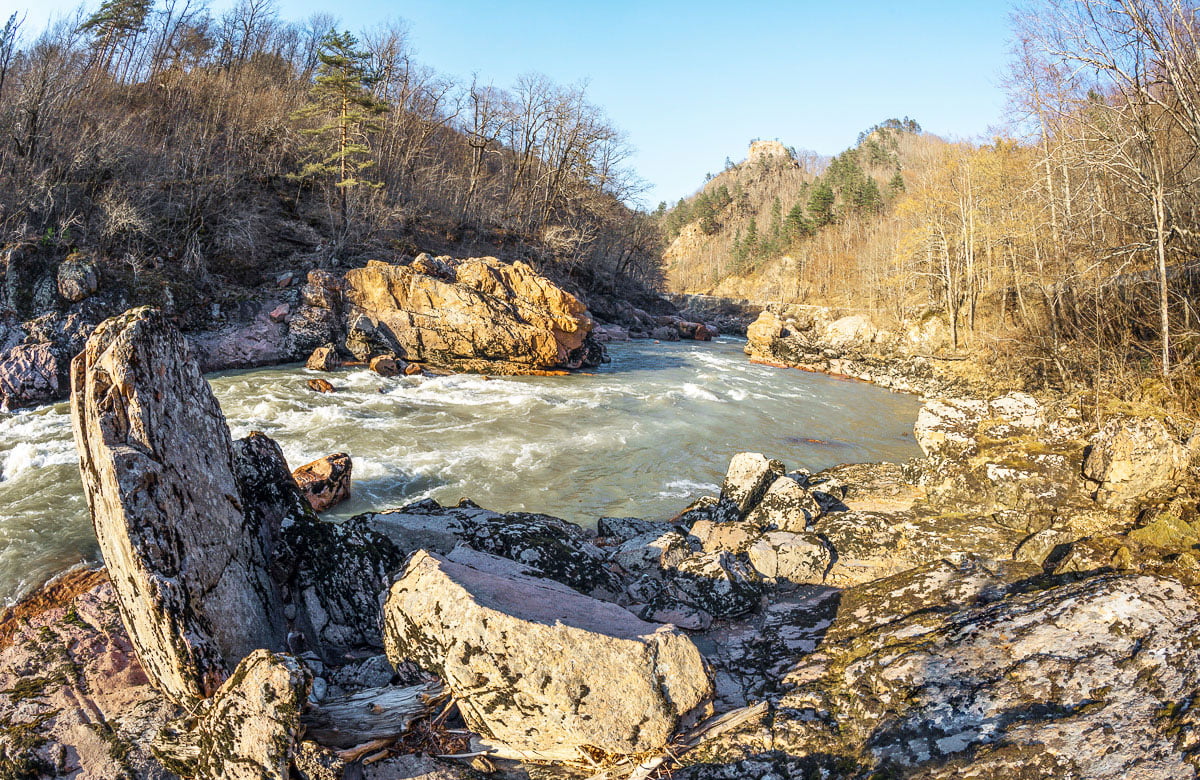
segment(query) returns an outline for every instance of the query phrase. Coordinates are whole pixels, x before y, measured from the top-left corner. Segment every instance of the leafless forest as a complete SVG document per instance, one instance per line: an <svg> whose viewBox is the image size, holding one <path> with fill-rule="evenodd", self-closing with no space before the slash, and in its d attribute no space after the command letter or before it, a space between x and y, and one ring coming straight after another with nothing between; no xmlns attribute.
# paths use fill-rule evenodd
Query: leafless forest
<svg viewBox="0 0 1200 780"><path fill-rule="evenodd" d="M36 34L21 12L0 22L0 243L36 245L49 256L84 250L123 270L133 284L185 288L227 279L248 284L274 268L425 250L467 253L500 252L531 259L587 288L612 288L623 279L655 284L659 262L654 221L624 205L640 185L625 164L630 148L581 87L560 85L533 74L503 89L479 77L460 84L412 60L404 24L385 25L353 35L335 30L333 17L316 16L299 23L282 20L271 0L244 0L224 14L214 14L199 0L108 0Z"/></svg>

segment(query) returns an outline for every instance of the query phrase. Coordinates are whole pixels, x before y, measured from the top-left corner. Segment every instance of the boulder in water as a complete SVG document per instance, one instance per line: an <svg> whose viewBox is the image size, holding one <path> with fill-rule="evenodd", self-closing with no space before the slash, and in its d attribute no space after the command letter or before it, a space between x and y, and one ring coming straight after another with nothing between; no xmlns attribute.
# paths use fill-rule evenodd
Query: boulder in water
<svg viewBox="0 0 1200 780"><path fill-rule="evenodd" d="M324 394L328 394L336 392L335 387L329 382L327 380L318 378L319 379L311 379L306 382L306 385L311 389L316 392Z"/></svg>
<svg viewBox="0 0 1200 780"><path fill-rule="evenodd" d="M323 457L295 469L292 474L305 497L315 511L322 512L349 498L351 493L352 459L347 453L335 453Z"/></svg>
<svg viewBox="0 0 1200 780"><path fill-rule="evenodd" d="M339 367L341 362L337 355L336 349L333 344L327 344L315 349L308 358L305 367L310 370L327 372L332 371Z"/></svg>

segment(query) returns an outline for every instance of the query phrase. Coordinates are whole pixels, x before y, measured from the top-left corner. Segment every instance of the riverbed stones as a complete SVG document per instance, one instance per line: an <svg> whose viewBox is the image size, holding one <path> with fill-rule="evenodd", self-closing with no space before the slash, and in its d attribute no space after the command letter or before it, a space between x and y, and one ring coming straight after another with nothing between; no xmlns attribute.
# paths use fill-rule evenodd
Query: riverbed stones
<svg viewBox="0 0 1200 780"><path fill-rule="evenodd" d="M352 459L348 453L333 453L306 464L294 470L292 475L312 507L316 512L323 512L350 498L351 493Z"/></svg>
<svg viewBox="0 0 1200 780"><path fill-rule="evenodd" d="M497 574L455 563L424 551L417 551L391 589L384 609L386 650L393 663L413 660L441 677L453 693L467 724L503 755L570 761L596 750L609 755L638 754L663 748L684 719L710 697L712 686L700 655L691 641L673 628L645 623L618 606L586 597L553 581L509 573Z"/></svg>
<svg viewBox="0 0 1200 780"><path fill-rule="evenodd" d="M221 410L181 334L158 311L142 308L104 322L72 364L72 421L85 492L99 544L119 599L121 613L137 654L152 681L172 699L185 704L212 694L242 658L258 648L283 649L282 606L267 573L269 554L258 528L250 528L234 474L231 438Z"/></svg>
<svg viewBox="0 0 1200 780"><path fill-rule="evenodd" d="M1090 440L1090 450L1082 466L1085 476L1099 484L1096 494L1098 502L1108 506L1120 506L1168 485L1186 468L1189 460L1187 449L1173 437L1162 422L1151 418L1136 418L1121 416L1110 418Z"/></svg>

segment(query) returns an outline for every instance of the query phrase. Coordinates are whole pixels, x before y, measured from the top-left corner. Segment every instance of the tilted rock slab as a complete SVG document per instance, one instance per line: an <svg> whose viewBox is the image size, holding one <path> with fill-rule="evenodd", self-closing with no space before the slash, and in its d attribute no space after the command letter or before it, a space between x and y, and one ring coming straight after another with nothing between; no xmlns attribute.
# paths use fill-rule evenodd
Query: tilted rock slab
<svg viewBox="0 0 1200 780"><path fill-rule="evenodd" d="M152 682L174 700L185 704L212 694L241 659L258 648L283 649L281 606L267 572L269 556L263 536L244 512L234 471L231 438L218 404L182 336L159 312L142 308L104 322L72 364L72 421L85 492L99 544L118 596L121 613L138 656Z"/></svg>
<svg viewBox="0 0 1200 780"><path fill-rule="evenodd" d="M673 628L645 623L618 606L586 597L560 584L511 572L511 563L499 558L496 572L471 567L419 550L393 585L384 609L386 650L393 665L409 659L440 675L455 697L468 725L505 756L567 761L578 760L584 747L622 756L663 748L684 718L708 699L713 689L703 661L693 642ZM481 554L473 560L484 561L491 556Z"/></svg>
<svg viewBox="0 0 1200 780"><path fill-rule="evenodd" d="M386 340L376 351L391 351L405 360L444 366L506 373L582 366L585 340L593 325L582 303L537 274L525 263L505 264L492 258L466 260L457 267L455 283L421 273L411 267L391 265L376 261L346 273L346 322L354 323L365 317L374 331L373 340Z"/></svg>

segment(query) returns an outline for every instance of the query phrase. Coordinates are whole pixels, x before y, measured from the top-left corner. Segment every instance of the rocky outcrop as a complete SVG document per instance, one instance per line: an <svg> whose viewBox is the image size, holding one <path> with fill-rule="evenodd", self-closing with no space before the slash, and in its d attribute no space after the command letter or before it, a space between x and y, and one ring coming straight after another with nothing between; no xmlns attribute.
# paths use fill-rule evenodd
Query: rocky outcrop
<svg viewBox="0 0 1200 780"><path fill-rule="evenodd" d="M351 494L352 460L347 453L335 453L318 459L294 470L292 475L308 502L316 512L322 512L348 499Z"/></svg>
<svg viewBox="0 0 1200 780"><path fill-rule="evenodd" d="M864 314L845 314L828 307L796 305L772 305L765 308L747 329L746 353L756 362L826 373L868 381L895 390L931 395L964 389L968 382L947 369L957 357L948 353L950 346L945 327L935 318L903 323L891 329L883 329Z"/></svg>
<svg viewBox="0 0 1200 780"><path fill-rule="evenodd" d="M446 680L469 726L503 754L523 758L575 761L595 750L606 756L638 754L663 748L688 714L703 704L711 692L711 684L696 646L674 629L645 623L619 607L589 598L557 583L512 572L504 560L495 561L496 569L474 568L421 551L415 554L391 590L385 608L387 650L393 661L413 659Z"/></svg>
<svg viewBox="0 0 1200 780"><path fill-rule="evenodd" d="M8 350L0 361L0 412L51 401L61 396L57 361L51 345L46 343L21 344Z"/></svg>
<svg viewBox="0 0 1200 780"><path fill-rule="evenodd" d="M461 260L453 270L454 280L422 273L418 268L374 262L345 274L345 315L348 328L347 346L363 361L376 354L392 354L406 360L446 367L503 374L596 365L599 355L586 339L593 325L583 304L522 263L506 264L492 258Z"/></svg>
<svg viewBox="0 0 1200 780"><path fill-rule="evenodd" d="M129 636L152 682L181 704L211 695L243 657L258 648L284 649L282 606L267 574L270 553L258 528L250 528L233 471L232 443L224 418L183 337L156 311L140 309L101 324L73 365L72 421L86 495L100 547L111 574Z"/></svg>

